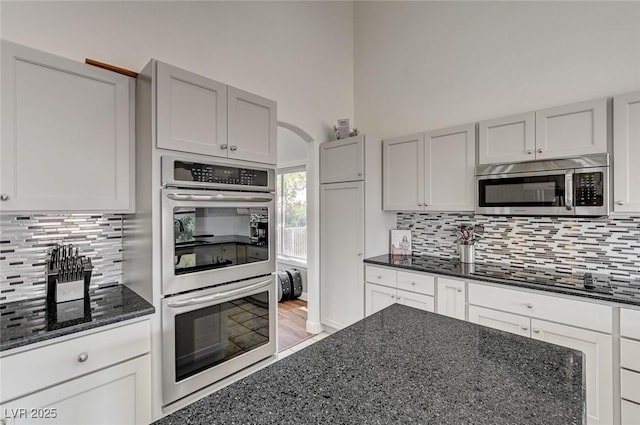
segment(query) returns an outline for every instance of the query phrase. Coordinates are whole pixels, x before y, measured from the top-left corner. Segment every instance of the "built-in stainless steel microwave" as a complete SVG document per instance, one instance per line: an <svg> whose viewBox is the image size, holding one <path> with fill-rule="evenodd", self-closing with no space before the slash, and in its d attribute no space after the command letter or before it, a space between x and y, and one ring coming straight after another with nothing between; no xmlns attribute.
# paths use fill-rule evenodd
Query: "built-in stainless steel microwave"
<svg viewBox="0 0 640 425"><path fill-rule="evenodd" d="M476 167L476 213L491 215L534 215L557 216L605 216L609 214L609 154L599 154L572 158L516 163L484 165Z"/></svg>

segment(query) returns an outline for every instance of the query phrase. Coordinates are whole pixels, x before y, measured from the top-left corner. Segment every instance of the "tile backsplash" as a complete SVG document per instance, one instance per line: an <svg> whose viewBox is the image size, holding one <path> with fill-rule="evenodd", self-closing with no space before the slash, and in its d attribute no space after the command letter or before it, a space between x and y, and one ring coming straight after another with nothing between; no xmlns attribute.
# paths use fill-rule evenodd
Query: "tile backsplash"
<svg viewBox="0 0 640 425"><path fill-rule="evenodd" d="M91 284L93 288L122 283L122 234L123 218L119 215L74 214L48 215L10 215L2 214L0 218L0 303L44 296L46 291L45 278L45 265L47 253L56 243L69 244L79 248L80 254L91 258L93 265Z"/></svg>
<svg viewBox="0 0 640 425"><path fill-rule="evenodd" d="M476 245L476 262L492 261L527 267L547 268L562 272L579 271L640 279L640 216L588 218L538 217L509 217L446 213L397 213L397 229L412 230L413 251L415 255L429 255L448 258L459 258L457 245L453 230L461 224L479 224L484 226L484 236Z"/></svg>

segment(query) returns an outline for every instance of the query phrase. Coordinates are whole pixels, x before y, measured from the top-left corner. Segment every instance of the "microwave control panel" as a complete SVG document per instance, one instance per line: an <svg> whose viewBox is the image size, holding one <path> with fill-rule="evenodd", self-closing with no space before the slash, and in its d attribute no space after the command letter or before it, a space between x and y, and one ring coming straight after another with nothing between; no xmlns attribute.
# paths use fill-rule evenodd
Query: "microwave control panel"
<svg viewBox="0 0 640 425"><path fill-rule="evenodd" d="M261 187L268 187L269 183L268 171L264 170L235 167L225 166L214 164L209 164L180 161L174 161L174 179L179 182L189 182L210 183L218 185L222 184Z"/></svg>
<svg viewBox="0 0 640 425"><path fill-rule="evenodd" d="M603 172L594 172L590 173L575 173L574 178L575 206L603 206L604 199L603 176Z"/></svg>

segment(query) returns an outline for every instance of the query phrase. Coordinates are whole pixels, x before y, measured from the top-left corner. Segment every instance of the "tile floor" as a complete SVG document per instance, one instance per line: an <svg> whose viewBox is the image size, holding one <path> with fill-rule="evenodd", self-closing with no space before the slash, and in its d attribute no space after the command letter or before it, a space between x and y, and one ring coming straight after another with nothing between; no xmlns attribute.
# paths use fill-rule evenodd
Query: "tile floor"
<svg viewBox="0 0 640 425"><path fill-rule="evenodd" d="M283 351L278 354L278 360L280 360L317 342L325 338L331 334L325 331L319 334Z"/></svg>

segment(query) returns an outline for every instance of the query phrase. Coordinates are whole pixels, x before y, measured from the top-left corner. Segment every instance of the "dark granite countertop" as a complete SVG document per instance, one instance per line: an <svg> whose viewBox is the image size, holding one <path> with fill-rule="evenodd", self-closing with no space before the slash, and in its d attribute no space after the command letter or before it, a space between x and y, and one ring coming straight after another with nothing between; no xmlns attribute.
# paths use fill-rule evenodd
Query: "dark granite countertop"
<svg viewBox="0 0 640 425"><path fill-rule="evenodd" d="M115 285L90 290L88 305L84 300L72 301L60 304L48 303L46 297L37 298L0 304L0 351L4 351L34 343L142 316L152 314L156 311L153 306L125 285Z"/></svg>
<svg viewBox="0 0 640 425"><path fill-rule="evenodd" d="M445 425L472 424L476 425L583 424L586 416L582 352L400 305L395 304L350 326L158 421L156 425L259 424L424 424Z"/></svg>
<svg viewBox="0 0 640 425"><path fill-rule="evenodd" d="M527 268L513 266L497 263L482 263L466 264L453 259L425 256L412 256L404 259L398 256L388 255L382 255L363 260L367 264L393 267L413 271L425 272L500 284L565 294L618 303L640 306L640 281L614 277L598 274L591 274L592 284L585 285L585 273L560 273L545 269Z"/></svg>

